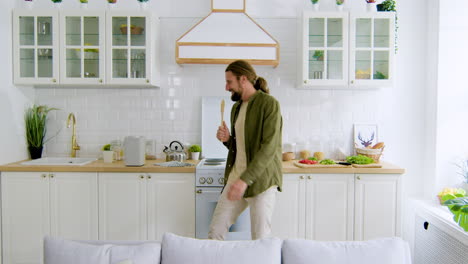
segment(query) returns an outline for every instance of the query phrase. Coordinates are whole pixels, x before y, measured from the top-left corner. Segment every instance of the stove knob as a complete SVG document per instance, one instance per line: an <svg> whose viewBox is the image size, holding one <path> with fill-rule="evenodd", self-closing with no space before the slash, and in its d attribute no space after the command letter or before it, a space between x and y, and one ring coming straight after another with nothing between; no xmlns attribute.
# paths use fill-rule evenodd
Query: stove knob
<svg viewBox="0 0 468 264"><path fill-rule="evenodd" d="M206 180L204 177L200 177L199 179L199 183L202 184L203 184L207 181Z"/></svg>
<svg viewBox="0 0 468 264"><path fill-rule="evenodd" d="M224 178L219 178L218 181L219 184L224 184Z"/></svg>
<svg viewBox="0 0 468 264"><path fill-rule="evenodd" d="M212 177L208 177L206 181L208 184L212 184L213 182L213 178Z"/></svg>

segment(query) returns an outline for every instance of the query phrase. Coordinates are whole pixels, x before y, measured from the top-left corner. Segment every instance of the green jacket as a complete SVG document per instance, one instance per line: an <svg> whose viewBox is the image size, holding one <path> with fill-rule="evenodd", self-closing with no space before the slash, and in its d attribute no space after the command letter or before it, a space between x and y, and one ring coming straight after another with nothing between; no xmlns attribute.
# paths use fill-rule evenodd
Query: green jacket
<svg viewBox="0 0 468 264"><path fill-rule="evenodd" d="M245 128L245 144L247 163L247 170L239 177L249 185L243 197L253 197L263 192L272 186L277 185L280 192L282 185L282 120L279 103L275 98L259 90L250 98L246 113ZM229 150L224 178L226 183L236 160L236 138L234 126L237 119L242 101L238 101L233 106L231 112L231 136L229 140L224 143Z"/></svg>

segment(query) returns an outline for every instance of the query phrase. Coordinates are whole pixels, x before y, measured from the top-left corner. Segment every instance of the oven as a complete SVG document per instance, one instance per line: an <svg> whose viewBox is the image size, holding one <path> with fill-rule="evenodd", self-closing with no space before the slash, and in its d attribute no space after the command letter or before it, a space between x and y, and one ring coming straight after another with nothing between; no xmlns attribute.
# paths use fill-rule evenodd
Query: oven
<svg viewBox="0 0 468 264"><path fill-rule="evenodd" d="M205 159L200 162L196 170L196 211L196 238L207 239L208 235L210 223L224 184L224 170L225 162L220 163L217 165L209 165L213 159ZM226 235L226 240L251 240L250 225L250 213L248 207L238 218L235 224L230 227L229 231Z"/></svg>

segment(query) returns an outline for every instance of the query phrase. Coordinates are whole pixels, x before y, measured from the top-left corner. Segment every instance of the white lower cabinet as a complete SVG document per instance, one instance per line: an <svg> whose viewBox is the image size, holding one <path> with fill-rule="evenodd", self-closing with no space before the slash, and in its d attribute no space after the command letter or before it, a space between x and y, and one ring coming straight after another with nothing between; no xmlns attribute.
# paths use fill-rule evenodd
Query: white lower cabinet
<svg viewBox="0 0 468 264"><path fill-rule="evenodd" d="M379 237L400 236L400 174L310 174L306 175L298 174L284 174L283 179L283 192L278 193L272 224L273 235L284 239L289 238L301 238L332 241L345 240L365 240Z"/></svg>
<svg viewBox="0 0 468 264"><path fill-rule="evenodd" d="M23 264L42 263L43 256L42 251L42 243L44 236L48 235L70 239L97 239L98 216L97 209L97 173L59 173L37 172L4 172L1 174L2 180L2 218L3 262L11 264Z"/></svg>
<svg viewBox="0 0 468 264"><path fill-rule="evenodd" d="M164 232L171 232L185 236L194 236L195 230L195 211L194 175L190 173L159 173L155 174L139 173L99 173L99 240L161 240Z"/></svg>
<svg viewBox="0 0 468 264"><path fill-rule="evenodd" d="M366 240L380 237L397 236L401 236L401 217L400 213L401 193L400 174L355 174L355 228L354 240Z"/></svg>
<svg viewBox="0 0 468 264"><path fill-rule="evenodd" d="M285 174L283 177L283 192L278 193L276 206L272 222L272 229L273 235L284 239L289 238L302 238L318 240L352 240L353 235L352 230L353 223L347 220L352 219L353 209L353 176L349 174L312 174L308 175L292 174Z"/></svg>

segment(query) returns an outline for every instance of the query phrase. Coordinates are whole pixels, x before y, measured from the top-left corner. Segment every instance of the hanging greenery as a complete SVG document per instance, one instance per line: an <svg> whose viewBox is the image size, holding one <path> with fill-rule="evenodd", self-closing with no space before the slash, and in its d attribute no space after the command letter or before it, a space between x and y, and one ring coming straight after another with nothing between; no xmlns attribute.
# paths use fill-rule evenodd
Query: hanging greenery
<svg viewBox="0 0 468 264"><path fill-rule="evenodd" d="M395 17L395 53L397 53L398 49L397 37L398 27L398 18L396 6L396 0L386 0L381 3L382 4L377 5L379 11L396 12Z"/></svg>

